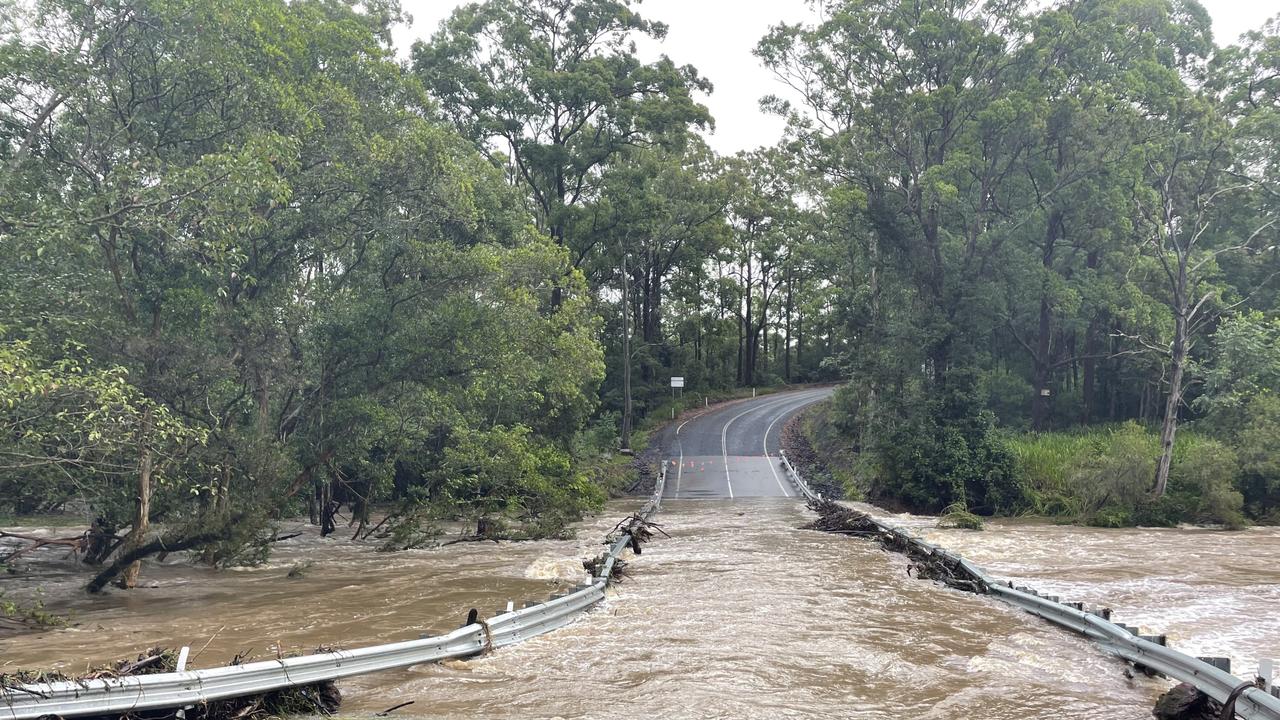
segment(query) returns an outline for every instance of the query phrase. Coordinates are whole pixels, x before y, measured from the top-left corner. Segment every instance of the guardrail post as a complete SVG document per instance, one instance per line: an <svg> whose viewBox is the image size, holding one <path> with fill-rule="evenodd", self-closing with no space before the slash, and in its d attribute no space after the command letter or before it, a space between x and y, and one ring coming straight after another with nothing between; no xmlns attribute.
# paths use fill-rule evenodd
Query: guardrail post
<svg viewBox="0 0 1280 720"><path fill-rule="evenodd" d="M183 672L185 671L190 651L189 646L182 646L179 652L175 670L177 672Z"/></svg>
<svg viewBox="0 0 1280 720"><path fill-rule="evenodd" d="M1231 668L1230 658L1220 657L1199 657L1198 659L1224 672L1229 673L1231 672L1230 668Z"/></svg>
<svg viewBox="0 0 1280 720"><path fill-rule="evenodd" d="M1259 661L1259 667L1257 677L1261 682L1262 689L1270 691L1277 689L1274 680L1274 661L1269 659L1264 659Z"/></svg>

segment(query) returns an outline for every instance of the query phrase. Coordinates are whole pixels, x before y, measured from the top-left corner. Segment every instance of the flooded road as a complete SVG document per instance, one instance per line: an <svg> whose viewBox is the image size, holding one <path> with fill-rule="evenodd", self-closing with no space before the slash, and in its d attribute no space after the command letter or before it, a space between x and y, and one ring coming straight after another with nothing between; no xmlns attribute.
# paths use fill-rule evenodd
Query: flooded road
<svg viewBox="0 0 1280 720"><path fill-rule="evenodd" d="M1145 718L1164 683L1123 677L1124 667L1081 640L989 598L973 596L906 577L906 560L860 540L797 529L812 517L797 500L778 497L730 500L668 500L657 519L673 537L657 540L631 562L630 577L595 611L567 628L485 657L345 680L344 715L364 717L411 699L394 717L598 718L647 716L670 718ZM102 607L79 595L71 604L79 627L0 641L0 669L57 665L72 671L156 645L191 645L198 666L220 665L242 650L269 657L277 650L374 644L457 627L471 606L493 615L509 600L543 599L551 590L583 579L579 560L599 552L602 534L639 503L619 500L598 519L584 524L577 540L511 544L461 544L434 551L381 554L368 547L308 535L281 543L268 567L214 573L181 566L148 569L144 577L159 587L111 595ZM1161 563L1132 554L1141 537L1155 537L1153 552L1179 542L1202 549L1210 545L1202 532L1088 531L1068 526L1015 526L978 533L928 532L1001 573L1077 599L1110 600L1120 618L1132 622L1148 611L1154 625L1196 636L1205 620L1181 620L1167 600L1138 592L1144 582L1162 584ZM1093 564L1038 557L1028 548L1043 541L1060 548L1079 533L1081 549L1128 559ZM1250 587L1237 575L1232 612L1263 614L1275 603L1275 588ZM1211 576L1222 556L1208 551L1179 559L1192 575ZM1276 539L1266 531L1214 535L1223 542L1256 542L1259 553ZM1231 637L1214 619L1207 626L1214 649ZM301 579L286 579L288 570L310 558L317 562ZM1273 617L1258 621L1272 638L1280 636ZM1210 616L1209 597L1194 605Z"/></svg>

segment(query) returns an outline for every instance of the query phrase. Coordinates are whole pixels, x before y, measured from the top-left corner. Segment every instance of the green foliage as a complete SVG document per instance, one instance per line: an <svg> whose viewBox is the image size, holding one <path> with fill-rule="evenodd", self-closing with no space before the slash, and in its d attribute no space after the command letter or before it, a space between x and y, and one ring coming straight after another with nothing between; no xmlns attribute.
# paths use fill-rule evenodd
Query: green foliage
<svg viewBox="0 0 1280 720"><path fill-rule="evenodd" d="M980 517L968 511L964 505L957 502L943 509L937 524L938 528L952 528L979 531L984 530L984 523Z"/></svg>
<svg viewBox="0 0 1280 720"><path fill-rule="evenodd" d="M1134 452L1136 439L1121 432L1103 452L1013 446L1029 479L1014 478L1000 438L986 439L991 411L1007 429L1051 430L1101 422L1164 421L1172 452L1186 400L1198 393L1204 337L1239 306L1274 308L1277 154L1276 22L1232 48L1214 48L1207 14L1195 4L1117 0L1052 4L879 0L841 0L818 7L814 23L775 25L756 47L756 56L797 90L801 105L774 96L764 104L787 119L795 154L814 177L825 226L812 236L833 291L831 312L848 344L826 360L855 378L855 386L838 396L842 427L872 479L861 483L883 499L934 511L960 499L980 511L1029 509L1129 523L1147 484L1176 495L1172 453L1158 452L1158 464ZM1200 473L1194 503L1150 509L1155 519L1210 517L1233 525L1232 497ZM1217 390L1249 374L1250 351L1238 334L1230 351L1237 368L1222 367L1195 411L1247 402Z"/></svg>
<svg viewBox="0 0 1280 720"><path fill-rule="evenodd" d="M1196 409L1204 414L1204 425L1222 437L1229 438L1243 431L1253 416L1250 405L1262 397L1275 397L1280 391L1280 319L1267 319L1261 312L1251 312L1234 317L1223 323L1213 335L1213 360L1204 370L1204 386L1202 394L1196 399Z"/></svg>
<svg viewBox="0 0 1280 720"><path fill-rule="evenodd" d="M879 474L871 483L870 496L900 503L913 510L934 513L957 503L979 514L1009 514L1019 512L1026 504L1025 491L1016 472L1014 457L996 428L994 415L981 409L972 386L966 387L964 378L956 376L946 398L918 398L909 406L910 397L900 396L897 411L907 418L876 431L877 438L870 448L875 452Z"/></svg>
<svg viewBox="0 0 1280 720"><path fill-rule="evenodd" d="M185 478L169 478L164 471L179 461L181 455L207 442L206 430L186 424L168 408L149 399L129 381L128 372L123 367L97 368L81 347L71 346L57 360L39 357L28 339L0 339L0 452L0 508L10 512L28 514L59 509L72 498L87 501L113 525L128 522L130 482L143 447L150 448L157 458L155 480L160 485L178 482L177 493L191 486Z"/></svg>
<svg viewBox="0 0 1280 720"><path fill-rule="evenodd" d="M1150 480L1159 451L1158 436L1150 430L1132 422L1117 426L1076 433L1047 433L1010 436L1009 443L1017 460L1017 468L1034 502L1029 510L1036 514L1066 518L1104 527L1149 526L1171 526L1181 523L1210 523L1237 529L1245 523L1239 486L1242 481L1241 466L1234 451L1222 443L1192 432L1183 432L1173 462L1168 493L1158 498L1149 494Z"/></svg>
<svg viewBox="0 0 1280 720"><path fill-rule="evenodd" d="M490 512L560 526L600 500L566 452L595 409L604 366L599 327L582 274L568 273L569 251L536 228L522 201L487 155L438 119L419 82L395 59L388 27L399 18L394 4L311 1L93 3L82 0L16 4L0 30L0 68L24 71L0 73L0 183L0 258L7 270L0 284L0 423L0 503L25 512L69 506L88 509L118 529L133 526L144 467L151 468L149 521L197 534L236 516L238 528L202 549L204 559L221 564L261 561L269 548L271 518L339 502L365 520L373 503L416 499L467 514Z"/></svg>
<svg viewBox="0 0 1280 720"><path fill-rule="evenodd" d="M1263 519L1270 515L1273 523L1280 512L1280 444L1275 441L1280 435L1280 398L1274 394L1256 396L1246 408L1247 422L1231 441L1240 464L1240 489L1249 514L1255 518Z"/></svg>
<svg viewBox="0 0 1280 720"><path fill-rule="evenodd" d="M545 527L563 527L564 522L598 506L603 500L602 491L572 466L569 456L563 451L532 439L528 427L519 426L512 428L496 427L486 431L475 431L459 438L446 452L438 471L445 500L477 523L504 516L540 523Z"/></svg>
<svg viewBox="0 0 1280 720"><path fill-rule="evenodd" d="M65 626L68 621L67 617L54 614L45 610L43 602L38 599L32 602L21 602L7 597L0 592L0 619L21 625L36 628L53 628Z"/></svg>

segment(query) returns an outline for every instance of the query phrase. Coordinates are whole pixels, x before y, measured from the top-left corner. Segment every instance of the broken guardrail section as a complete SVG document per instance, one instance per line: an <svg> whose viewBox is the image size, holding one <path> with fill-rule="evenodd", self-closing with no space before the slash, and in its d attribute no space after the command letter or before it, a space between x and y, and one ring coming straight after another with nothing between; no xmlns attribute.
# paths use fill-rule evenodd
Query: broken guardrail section
<svg viewBox="0 0 1280 720"><path fill-rule="evenodd" d="M352 676L454 658L472 656L550 632L568 624L603 600L614 575L614 569L625 549L638 544L637 535L646 535L649 519L659 511L665 482L665 466L659 473L654 491L642 508L608 537L609 546L590 581L566 594L515 611L511 606L486 621L478 619L446 635L349 650L331 650L310 655L199 670L185 670L180 659L178 672L87 680L26 684L7 684L0 688L0 720L32 720L48 716L70 717L126 715L148 711L186 709L217 701L326 682Z"/></svg>
<svg viewBox="0 0 1280 720"><path fill-rule="evenodd" d="M837 531L852 534L874 536L888 547L905 553L920 567L927 567L942 575L933 577L953 587L982 594L989 594L1050 622L1088 637L1108 652L1125 659L1144 671L1161 674L1192 686L1222 706L1234 707L1234 713L1249 720L1280 720L1280 684L1276 684L1274 663L1263 660L1255 680L1247 682L1229 672L1229 663L1220 658L1194 658L1166 646L1164 636L1141 636L1136 628L1111 622L1109 609L1086 611L1082 603L1062 603L1057 596L1046 596L1026 587L1014 587L1012 582L999 581L960 556L865 514L851 511L860 516L852 530ZM812 490L782 452L781 458L788 476L813 507L819 508L831 502Z"/></svg>

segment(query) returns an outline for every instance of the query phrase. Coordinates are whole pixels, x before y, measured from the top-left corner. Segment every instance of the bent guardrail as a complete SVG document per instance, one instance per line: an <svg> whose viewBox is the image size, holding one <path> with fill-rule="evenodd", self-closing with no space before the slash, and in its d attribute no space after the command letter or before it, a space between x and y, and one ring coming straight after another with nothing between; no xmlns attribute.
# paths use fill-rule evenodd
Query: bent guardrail
<svg viewBox="0 0 1280 720"><path fill-rule="evenodd" d="M1149 670L1192 685L1222 705L1235 699L1235 713L1249 720L1280 720L1280 686L1275 686L1269 672L1260 669L1258 683L1251 683L1209 663L1138 635L1137 631L1109 622L1109 611L1102 615L1084 610L1083 604L1063 604L1054 597L1045 597L1028 588L1015 588L1012 583L997 580L975 565L957 555L917 537L906 531L868 517L880 532L910 544L922 553L944 559L950 564L962 566L972 577L978 578L987 593L1057 625L1089 637L1108 652ZM784 454L780 454L787 476L809 502L821 502L824 498L810 488Z"/></svg>
<svg viewBox="0 0 1280 720"><path fill-rule="evenodd" d="M606 558L590 582L565 595L517 610L509 610L484 621L474 622L446 635L349 650L334 650L311 655L207 669L90 680L17 685L0 688L0 720L32 720L45 716L75 717L130 713L140 711L190 707L200 704L345 678L352 676L478 654L550 632L566 625L604 599L616 563L633 540L628 526L610 543ZM659 471L655 491L635 517L647 522L659 509L666 475L665 466Z"/></svg>

